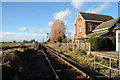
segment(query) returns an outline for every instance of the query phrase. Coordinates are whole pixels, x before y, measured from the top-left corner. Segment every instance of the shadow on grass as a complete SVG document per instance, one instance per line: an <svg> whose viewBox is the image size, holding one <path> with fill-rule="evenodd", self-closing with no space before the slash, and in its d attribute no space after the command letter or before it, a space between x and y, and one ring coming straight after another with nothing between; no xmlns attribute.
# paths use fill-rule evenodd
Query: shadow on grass
<svg viewBox="0 0 120 80"><path fill-rule="evenodd" d="M85 67L84 65L79 63L79 62L73 59L70 56L66 55L64 53L60 52L48 46L46 46L49 47L50 49L52 49L60 54L64 55L66 58L62 57L64 59L73 65L75 66L82 71L92 78L93 80L113 80L114 79L109 78L102 74L94 71L94 70L92 70L87 67ZM100 78L100 77L99 78L95 76L104 76ZM67 60L66 58L68 58ZM71 59L69 60L69 59ZM59 55L60 56L60 55Z"/></svg>
<svg viewBox="0 0 120 80"><path fill-rule="evenodd" d="M13 53L15 56L11 59L10 60L10 67L6 66L3 65L2 68L2 80L10 80L15 76L19 74L19 67L23 65L25 61L26 60L27 60L29 56L32 52L36 51L37 50L26 48L25 48L24 52L22 52L17 50L13 51Z"/></svg>

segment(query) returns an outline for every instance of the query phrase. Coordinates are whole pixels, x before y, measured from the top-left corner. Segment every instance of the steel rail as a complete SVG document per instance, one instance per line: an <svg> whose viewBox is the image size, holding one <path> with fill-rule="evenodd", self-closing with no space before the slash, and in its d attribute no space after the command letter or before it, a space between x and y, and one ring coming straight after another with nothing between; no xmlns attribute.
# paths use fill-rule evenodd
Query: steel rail
<svg viewBox="0 0 120 80"><path fill-rule="evenodd" d="M86 78L92 80L92 78L79 69L64 59L63 60L62 56L59 56L58 53L53 50L49 49L48 48L47 46L47 50L48 50L53 54L63 61L74 69L78 72L82 74L83 78Z"/></svg>
<svg viewBox="0 0 120 80"><path fill-rule="evenodd" d="M55 70L52 65L45 52L41 46L41 44L39 45L42 50L42 51L45 56L45 57L49 64L57 80L60 80Z"/></svg>

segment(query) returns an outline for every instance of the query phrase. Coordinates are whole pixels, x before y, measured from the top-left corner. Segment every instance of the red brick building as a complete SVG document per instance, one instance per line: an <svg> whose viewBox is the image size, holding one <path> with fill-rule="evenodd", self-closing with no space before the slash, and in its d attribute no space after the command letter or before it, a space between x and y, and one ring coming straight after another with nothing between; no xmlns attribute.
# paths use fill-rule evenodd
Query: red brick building
<svg viewBox="0 0 120 80"><path fill-rule="evenodd" d="M76 41L75 42L83 37L84 38L88 38L94 36L115 36L115 32L112 30L117 26L118 26L120 22L120 18L113 19L113 18L112 16L104 15L89 13L78 12L78 13L74 26L75 24L75 35L72 39L72 41Z"/></svg>

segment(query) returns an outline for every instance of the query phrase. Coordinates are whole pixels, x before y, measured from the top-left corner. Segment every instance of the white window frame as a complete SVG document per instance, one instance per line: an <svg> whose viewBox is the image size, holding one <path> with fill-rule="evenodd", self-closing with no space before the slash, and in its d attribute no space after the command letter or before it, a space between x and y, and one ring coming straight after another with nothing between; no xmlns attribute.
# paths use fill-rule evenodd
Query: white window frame
<svg viewBox="0 0 120 80"><path fill-rule="evenodd" d="M88 27L89 27L89 31L92 32L92 24L89 24Z"/></svg>

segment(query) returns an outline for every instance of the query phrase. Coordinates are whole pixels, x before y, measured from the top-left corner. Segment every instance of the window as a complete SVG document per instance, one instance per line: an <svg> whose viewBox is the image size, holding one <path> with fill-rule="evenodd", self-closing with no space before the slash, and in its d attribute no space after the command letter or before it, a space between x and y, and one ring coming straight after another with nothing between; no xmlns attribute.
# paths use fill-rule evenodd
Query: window
<svg viewBox="0 0 120 80"><path fill-rule="evenodd" d="M79 22L82 21L81 17L80 19L79 17Z"/></svg>
<svg viewBox="0 0 120 80"><path fill-rule="evenodd" d="M79 33L81 33L82 30L80 25L79 29Z"/></svg>
<svg viewBox="0 0 120 80"><path fill-rule="evenodd" d="M92 24L89 24L89 31L92 32Z"/></svg>
<svg viewBox="0 0 120 80"><path fill-rule="evenodd" d="M120 23L116 23L116 28L119 24Z"/></svg>

